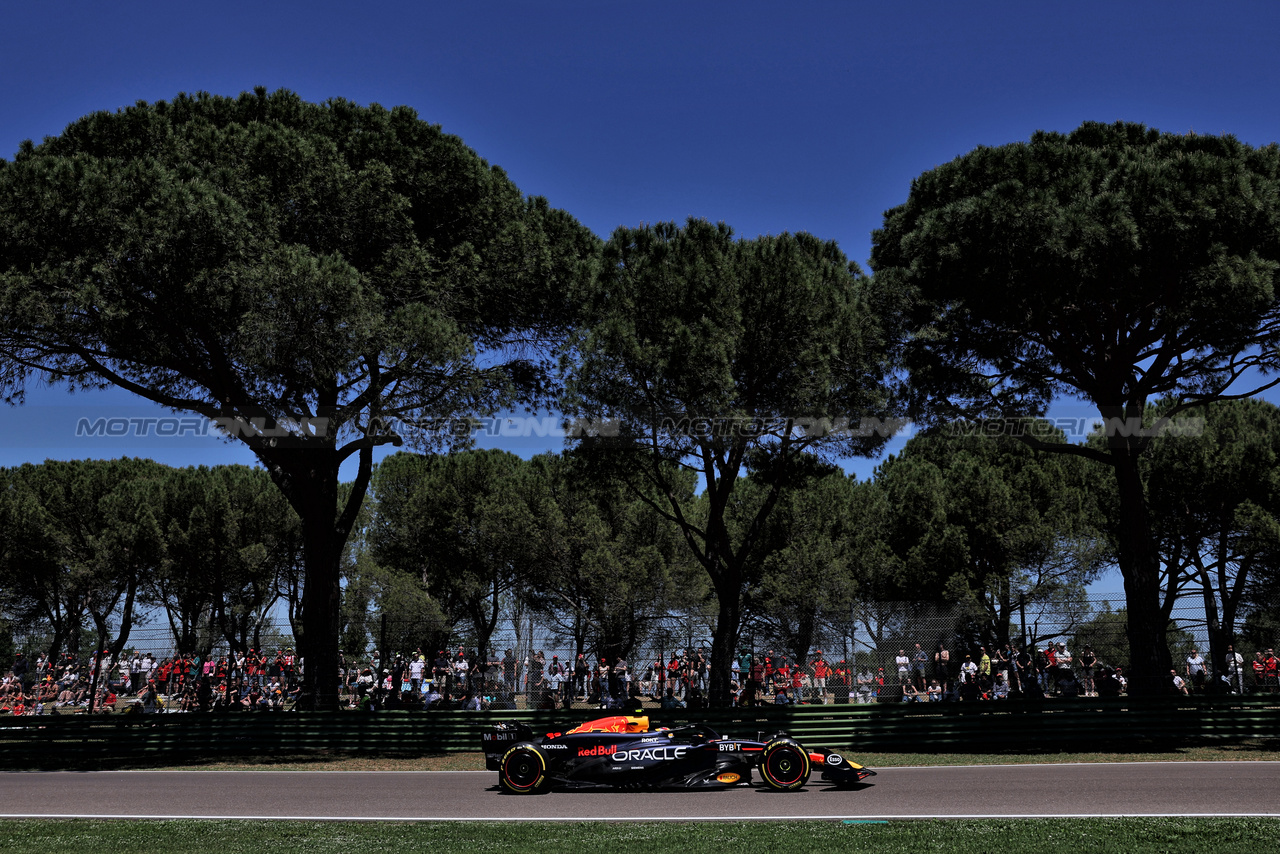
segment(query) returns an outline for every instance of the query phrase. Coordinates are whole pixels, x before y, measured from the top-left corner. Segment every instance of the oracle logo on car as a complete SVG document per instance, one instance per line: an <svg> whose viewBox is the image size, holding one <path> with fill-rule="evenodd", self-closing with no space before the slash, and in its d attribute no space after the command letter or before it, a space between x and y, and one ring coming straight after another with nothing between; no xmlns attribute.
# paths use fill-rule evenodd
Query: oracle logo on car
<svg viewBox="0 0 1280 854"><path fill-rule="evenodd" d="M617 752L613 757L614 762L636 762L646 760L658 760L663 761L683 758L687 749L684 745L679 747L661 747L637 749Z"/></svg>
<svg viewBox="0 0 1280 854"><path fill-rule="evenodd" d="M589 748L582 748L578 750L577 756L603 756L615 754L617 751L617 745L599 745Z"/></svg>

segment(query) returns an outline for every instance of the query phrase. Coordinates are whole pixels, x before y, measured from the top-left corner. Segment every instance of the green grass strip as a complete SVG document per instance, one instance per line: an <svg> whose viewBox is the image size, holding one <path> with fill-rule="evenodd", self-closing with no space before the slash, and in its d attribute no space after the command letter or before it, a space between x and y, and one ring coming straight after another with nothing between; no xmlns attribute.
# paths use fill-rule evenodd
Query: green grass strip
<svg viewBox="0 0 1280 854"><path fill-rule="evenodd" d="M634 850L657 851L679 850L684 854L767 850L772 854L838 852L985 854L992 852L1098 854L1170 854L1177 852L1251 854L1274 849L1280 837L1280 818L1118 818L1114 819L903 821L853 826L840 821L661 823L459 823L168 821L0 820L0 850L10 853L140 851L156 854L197 851L304 852L401 851L426 850L480 852L571 851L577 854Z"/></svg>

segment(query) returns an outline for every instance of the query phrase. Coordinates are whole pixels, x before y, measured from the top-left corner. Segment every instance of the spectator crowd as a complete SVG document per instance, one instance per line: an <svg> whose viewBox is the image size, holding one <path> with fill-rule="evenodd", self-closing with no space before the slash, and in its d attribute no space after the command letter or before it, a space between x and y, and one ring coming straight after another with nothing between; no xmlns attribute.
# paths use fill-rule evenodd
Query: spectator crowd
<svg viewBox="0 0 1280 854"><path fill-rule="evenodd" d="M547 656L542 649L519 656L511 649L484 654L462 648L382 656L376 651L355 662L340 661L341 700L348 709L630 708L647 702L665 708L706 707L712 663L705 647L692 647L635 663L622 658L586 653ZM796 660L781 652L744 650L730 662L730 689L735 705L898 702L993 701L1022 697L1116 697L1127 691L1127 679L1121 667L1104 664L1087 644L1073 654L1065 642L1054 642L1024 650L1013 644L953 652L943 643L899 649L892 659L867 654L850 661L829 661L821 649ZM29 661L20 651L0 683L0 715L46 714L80 710L141 712L239 710L278 711L291 708L300 690L302 662L289 647L206 657L179 655L163 658L130 649L116 658L106 651L83 661L65 653L55 661L42 654ZM1280 693L1280 662L1272 649L1257 650L1250 661L1229 645L1225 671L1217 674L1196 648L1170 671L1166 688L1171 695Z"/></svg>
<svg viewBox="0 0 1280 854"><path fill-rule="evenodd" d="M116 711L119 706L144 714L165 711L211 711L216 709L281 710L297 697L303 664L290 647L274 651L254 650L222 657L183 655L162 658L132 649L114 658L108 650L81 659L66 653L55 661L42 653L29 662L22 651L17 653L12 667L0 683L0 712L14 715L57 713L61 711Z"/></svg>

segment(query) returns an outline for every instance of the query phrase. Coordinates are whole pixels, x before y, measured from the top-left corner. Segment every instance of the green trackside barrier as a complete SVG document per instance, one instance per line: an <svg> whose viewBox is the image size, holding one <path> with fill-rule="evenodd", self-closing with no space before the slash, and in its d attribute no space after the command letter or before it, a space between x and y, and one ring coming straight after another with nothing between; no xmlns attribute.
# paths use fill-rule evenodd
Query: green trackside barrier
<svg viewBox="0 0 1280 854"><path fill-rule="evenodd" d="M725 710L648 710L652 727L702 723L730 736L756 739L784 730L803 744L855 751L1042 751L1251 739L1280 739L1280 697L1045 700L1039 703L1011 702L843 705L784 707L766 706ZM429 753L478 751L482 731L499 720L522 720L538 733L554 732L612 712L583 710L535 711L253 712L189 714L44 715L0 718L0 768L48 767L62 761L168 759L179 762L194 757L282 755L316 753L418 756Z"/></svg>

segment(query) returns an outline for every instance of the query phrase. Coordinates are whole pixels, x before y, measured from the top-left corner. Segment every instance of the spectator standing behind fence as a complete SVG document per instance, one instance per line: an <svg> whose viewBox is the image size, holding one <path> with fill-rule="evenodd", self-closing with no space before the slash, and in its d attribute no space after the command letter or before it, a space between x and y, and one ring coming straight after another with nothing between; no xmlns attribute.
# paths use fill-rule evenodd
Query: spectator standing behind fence
<svg viewBox="0 0 1280 854"><path fill-rule="evenodd" d="M587 701L589 694L589 682L590 670L584 653L578 653L574 665L574 673L573 671L574 683L573 687L575 697L580 697L583 702Z"/></svg>
<svg viewBox="0 0 1280 854"><path fill-rule="evenodd" d="M1225 659L1227 673L1233 692L1243 695L1245 692L1243 680L1243 656L1234 650L1234 646L1230 643L1227 648Z"/></svg>
<svg viewBox="0 0 1280 854"><path fill-rule="evenodd" d="M563 687L563 674L557 655L553 655L552 659L547 666L547 681L548 689L556 703L560 703Z"/></svg>
<svg viewBox="0 0 1280 854"><path fill-rule="evenodd" d="M452 670L449 662L445 654L444 650L438 650L436 655L432 663L432 679L434 684L441 693L447 693L448 687L448 678Z"/></svg>
<svg viewBox="0 0 1280 854"><path fill-rule="evenodd" d="M425 663L422 655L414 655L409 665L409 673L411 690L415 693L419 693L422 687L423 675L425 668Z"/></svg>
<svg viewBox="0 0 1280 854"><path fill-rule="evenodd" d="M1097 662L1096 656L1089 644L1085 644L1080 657L1081 673L1081 686L1085 696L1097 696L1095 680L1095 669Z"/></svg>
<svg viewBox="0 0 1280 854"><path fill-rule="evenodd" d="M528 660L526 667L525 679L527 690L527 696L526 700L529 708L542 708L541 693L544 686L546 661L542 650L537 650Z"/></svg>
<svg viewBox="0 0 1280 854"><path fill-rule="evenodd" d="M990 678L992 674L992 660L985 647L986 646L979 646L980 656L977 662L978 668L978 676Z"/></svg>
<svg viewBox="0 0 1280 854"><path fill-rule="evenodd" d="M916 643L911 658L911 679L918 692L925 692L926 688L926 673L928 661L928 655L923 649L920 643Z"/></svg>
<svg viewBox="0 0 1280 854"><path fill-rule="evenodd" d="M897 670L899 684L905 685L909 682L910 660L904 649L899 649L898 654L895 658L895 663Z"/></svg>
<svg viewBox="0 0 1280 854"><path fill-rule="evenodd" d="M576 680L574 666L571 662L566 661L561 663L562 675L562 698L564 709L572 708L576 693Z"/></svg>
<svg viewBox="0 0 1280 854"><path fill-rule="evenodd" d="M486 688L487 659L479 648L471 651L470 660L470 668L467 675L467 693L473 698L478 701L481 706L485 705L484 696Z"/></svg>
<svg viewBox="0 0 1280 854"><path fill-rule="evenodd" d="M455 656L453 663L453 672L455 683L455 693L460 693L466 690L467 683L471 668L464 649L460 647Z"/></svg>
<svg viewBox="0 0 1280 854"><path fill-rule="evenodd" d="M855 679L854 701L859 704L869 702L873 693L874 676L869 667L865 664L856 672Z"/></svg>
<svg viewBox="0 0 1280 854"><path fill-rule="evenodd" d="M1051 683L1052 671L1056 669L1056 653L1052 644L1048 644L1044 650L1038 653L1035 662L1041 691L1047 694L1051 689Z"/></svg>
<svg viewBox="0 0 1280 854"><path fill-rule="evenodd" d="M1203 692L1206 680L1205 660L1194 647L1186 658L1186 677L1191 689L1198 693Z"/></svg>
<svg viewBox="0 0 1280 854"><path fill-rule="evenodd" d="M1058 642L1056 648L1056 664L1060 671L1067 671L1059 675L1064 677L1070 674L1074 679L1074 658L1064 642Z"/></svg>
<svg viewBox="0 0 1280 854"><path fill-rule="evenodd" d="M628 663L622 656L614 661L613 669L616 679L617 689L612 693L620 699L630 699L630 686L631 676Z"/></svg>
<svg viewBox="0 0 1280 854"><path fill-rule="evenodd" d="M707 681L706 679L708 660L703 648L699 647L694 654L692 662L693 677L700 693L705 693L707 686Z"/></svg>
<svg viewBox="0 0 1280 854"><path fill-rule="evenodd" d="M12 674L18 685L25 687L28 680L29 664L22 651L16 651L14 658L14 662L11 669Z"/></svg>
<svg viewBox="0 0 1280 854"><path fill-rule="evenodd" d="M764 664L753 654L749 660L749 667L745 699L746 705L755 705L758 701L759 695L762 690L765 670Z"/></svg>
<svg viewBox="0 0 1280 854"><path fill-rule="evenodd" d="M934 655L935 678L945 687L950 680L950 653L946 648L944 643L939 642L938 647Z"/></svg>
<svg viewBox="0 0 1280 854"><path fill-rule="evenodd" d="M829 668L822 655L822 651L818 650L816 658L813 665L813 682L814 696L819 703L825 705L827 702L827 679L829 675Z"/></svg>

